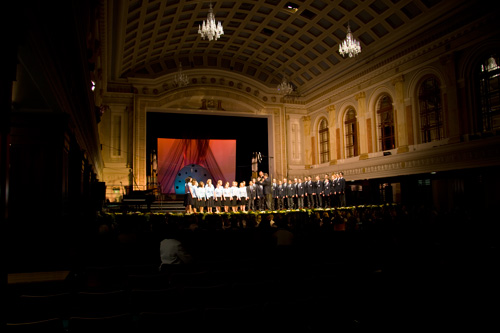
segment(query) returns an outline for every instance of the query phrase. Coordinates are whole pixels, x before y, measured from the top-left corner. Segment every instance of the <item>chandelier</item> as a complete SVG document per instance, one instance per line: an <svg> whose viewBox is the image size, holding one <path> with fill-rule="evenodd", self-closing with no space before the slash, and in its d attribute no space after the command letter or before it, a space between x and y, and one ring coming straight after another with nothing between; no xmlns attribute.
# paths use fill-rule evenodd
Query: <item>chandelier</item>
<svg viewBox="0 0 500 333"><path fill-rule="evenodd" d="M203 23L199 28L198 32L204 40L206 36L210 42L211 41L215 38L216 41L220 36L224 34L223 28L221 22L216 23L211 3L210 2L210 6L207 18L207 21L203 21Z"/></svg>
<svg viewBox="0 0 500 333"><path fill-rule="evenodd" d="M183 87L188 85L189 84L189 80L187 76L187 75L182 72L182 65L180 62L179 67L179 69L174 78L173 82L174 86L179 87Z"/></svg>
<svg viewBox="0 0 500 333"><path fill-rule="evenodd" d="M339 46L339 51L342 56L344 56L348 54L350 58L351 57L358 55L357 54L361 52L360 42L354 38L351 32L349 24L348 23L347 29L347 33L346 38Z"/></svg>
<svg viewBox="0 0 500 333"><path fill-rule="evenodd" d="M288 95L293 91L293 87L288 81L284 75L282 82L277 86L277 90L280 95Z"/></svg>

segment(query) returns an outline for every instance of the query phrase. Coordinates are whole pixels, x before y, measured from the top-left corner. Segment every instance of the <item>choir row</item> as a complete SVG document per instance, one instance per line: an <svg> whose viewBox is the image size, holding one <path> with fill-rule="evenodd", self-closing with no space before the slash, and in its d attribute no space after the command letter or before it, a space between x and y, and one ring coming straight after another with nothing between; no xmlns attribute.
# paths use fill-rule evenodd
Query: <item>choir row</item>
<svg viewBox="0 0 500 333"><path fill-rule="evenodd" d="M214 212L242 211L296 209L331 208L345 206L345 180L342 173L334 174L333 173L331 179L327 173L323 180L317 175L314 180L309 176L303 180L296 178L292 181L285 178L279 181L273 180L271 185L272 199L266 201L266 195L261 177L251 179L247 185L245 181L239 183L236 181L223 183L220 179L214 187L211 178L205 183L188 177L185 184L186 194L185 204L187 213L200 212Z"/></svg>

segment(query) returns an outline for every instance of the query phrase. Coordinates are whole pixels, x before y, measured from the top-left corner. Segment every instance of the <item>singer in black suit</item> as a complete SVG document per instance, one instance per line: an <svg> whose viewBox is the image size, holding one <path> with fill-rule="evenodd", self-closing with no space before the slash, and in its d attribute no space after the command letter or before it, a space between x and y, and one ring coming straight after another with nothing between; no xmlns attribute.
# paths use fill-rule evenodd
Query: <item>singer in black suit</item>
<svg viewBox="0 0 500 333"><path fill-rule="evenodd" d="M263 210L263 205L264 207L263 201L264 203L263 187L260 183L260 178L256 179L254 177L253 182L255 186L256 192L255 206L256 210Z"/></svg>
<svg viewBox="0 0 500 333"><path fill-rule="evenodd" d="M251 211L255 211L256 209L256 203L257 191L256 186L258 186L254 184L253 181L249 181L249 184L247 188L247 195L249 199L248 202L248 210Z"/></svg>
<svg viewBox="0 0 500 333"><path fill-rule="evenodd" d="M277 191L277 209L280 210L286 209L285 208L284 199L286 196L286 184L283 184L281 180L279 182L278 180Z"/></svg>
<svg viewBox="0 0 500 333"><path fill-rule="evenodd" d="M289 180L288 183L286 192L287 204L287 209L291 210L294 209L294 198L296 195L296 187L292 182L292 180Z"/></svg>
<svg viewBox="0 0 500 333"><path fill-rule="evenodd" d="M272 208L271 204L272 196L272 185L271 180L268 175L267 173L261 173L263 174L263 178L261 178L258 182L263 188L263 192L265 199L265 209L267 210L271 210Z"/></svg>
<svg viewBox="0 0 500 333"><path fill-rule="evenodd" d="M322 208L323 206L323 199L322 201L323 195L323 182L318 175L317 177L316 175L315 185L316 183L315 190L315 194L316 200L317 200L315 204L316 208Z"/></svg>
<svg viewBox="0 0 500 333"><path fill-rule="evenodd" d="M346 205L346 199L345 195L346 183L345 179L343 176L343 172L340 172L339 175L340 176L338 180L339 182L339 195L340 207L345 207Z"/></svg>
<svg viewBox="0 0 500 333"><path fill-rule="evenodd" d="M332 190L331 187L332 184L329 178L329 175L327 174L326 173L323 182L323 200L324 208L330 208L330 202Z"/></svg>
<svg viewBox="0 0 500 333"><path fill-rule="evenodd" d="M299 179L298 178L297 188L296 186L297 192L297 209L304 209L305 207L305 202L304 204L305 198L306 185L301 181L303 180Z"/></svg>
<svg viewBox="0 0 500 333"><path fill-rule="evenodd" d="M313 193L313 183L310 175L307 178L306 176L305 187L306 187L305 196L307 200L306 204L309 209L313 209L314 208Z"/></svg>

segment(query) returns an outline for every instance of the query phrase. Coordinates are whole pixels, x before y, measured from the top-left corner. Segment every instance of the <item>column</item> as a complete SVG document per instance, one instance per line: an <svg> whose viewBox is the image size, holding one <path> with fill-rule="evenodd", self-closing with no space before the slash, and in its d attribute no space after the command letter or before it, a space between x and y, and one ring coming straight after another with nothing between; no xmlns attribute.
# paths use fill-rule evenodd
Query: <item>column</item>
<svg viewBox="0 0 500 333"><path fill-rule="evenodd" d="M406 112L404 102L404 76L401 75L393 79L392 83L395 88L395 98L393 103L394 107L394 113L396 124L397 135L397 139L396 144L398 153L403 153L409 151L408 142L408 132L406 126L407 121L406 116Z"/></svg>
<svg viewBox="0 0 500 333"><path fill-rule="evenodd" d="M335 127L336 129L335 122L336 116L335 109L336 111L335 105L331 105L327 107L328 115L328 120L329 142L329 149L330 161L330 165L333 165L337 164L337 159L340 159L340 152L338 148L338 143L336 146L335 144L337 140L335 140ZM333 148L337 146L337 150Z"/></svg>
<svg viewBox="0 0 500 333"><path fill-rule="evenodd" d="M303 126L304 134L303 132L304 138L304 148L305 154L304 159L305 169L309 169L313 163L312 158L311 136L311 120L310 116L303 116L302 118Z"/></svg>
<svg viewBox="0 0 500 333"><path fill-rule="evenodd" d="M366 119L370 117L367 113L366 100L366 92L361 92L355 95L358 104L357 111L357 138L359 147L359 159L367 159L369 151L368 147L369 141L367 134L372 132L367 128Z"/></svg>

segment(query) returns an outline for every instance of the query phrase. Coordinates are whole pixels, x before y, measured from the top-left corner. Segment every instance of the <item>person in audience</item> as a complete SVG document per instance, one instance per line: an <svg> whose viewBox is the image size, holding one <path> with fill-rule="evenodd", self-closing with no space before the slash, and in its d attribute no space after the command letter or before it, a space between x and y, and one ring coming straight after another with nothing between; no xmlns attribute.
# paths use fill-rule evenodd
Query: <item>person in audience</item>
<svg viewBox="0 0 500 333"><path fill-rule="evenodd" d="M185 248L183 243L179 240L178 229L177 225L173 222L165 223L162 233L163 238L160 243L160 250L159 248L161 262L160 271L163 271L169 265L191 264L193 261L193 257Z"/></svg>
<svg viewBox="0 0 500 333"><path fill-rule="evenodd" d="M277 258L280 262L291 259L292 251L294 244L294 239L295 235L290 229L287 223L287 221L284 217L280 217L276 219L275 224L277 229L272 235L273 239L274 239Z"/></svg>

